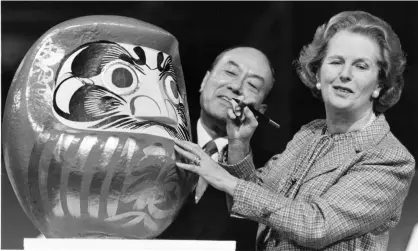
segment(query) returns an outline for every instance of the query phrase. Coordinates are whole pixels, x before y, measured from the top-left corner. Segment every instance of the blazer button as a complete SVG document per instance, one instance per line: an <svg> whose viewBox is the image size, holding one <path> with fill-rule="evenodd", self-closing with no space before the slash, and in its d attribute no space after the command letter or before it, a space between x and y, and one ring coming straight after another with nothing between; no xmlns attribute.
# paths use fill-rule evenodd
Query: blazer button
<svg viewBox="0 0 418 251"><path fill-rule="evenodd" d="M268 208L263 208L262 211L262 217L265 218L269 217L271 214L270 210L266 209Z"/></svg>
<svg viewBox="0 0 418 251"><path fill-rule="evenodd" d="M279 245L279 241L280 239L278 233L273 229L271 229L271 233L270 238L273 246L276 247Z"/></svg>

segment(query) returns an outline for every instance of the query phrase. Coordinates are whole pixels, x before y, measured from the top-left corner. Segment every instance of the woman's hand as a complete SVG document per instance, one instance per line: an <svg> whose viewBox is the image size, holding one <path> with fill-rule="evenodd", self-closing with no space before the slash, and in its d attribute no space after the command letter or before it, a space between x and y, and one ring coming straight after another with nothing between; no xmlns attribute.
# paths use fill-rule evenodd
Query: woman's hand
<svg viewBox="0 0 418 251"><path fill-rule="evenodd" d="M211 157L207 154L197 145L191 142L174 139L175 145L174 147L177 152L193 162L191 164L187 164L179 162L176 162L176 165L181 168L191 171L197 174L207 181L211 185L217 189L225 192L232 196L238 181L238 178L233 176L215 162L213 161Z"/></svg>

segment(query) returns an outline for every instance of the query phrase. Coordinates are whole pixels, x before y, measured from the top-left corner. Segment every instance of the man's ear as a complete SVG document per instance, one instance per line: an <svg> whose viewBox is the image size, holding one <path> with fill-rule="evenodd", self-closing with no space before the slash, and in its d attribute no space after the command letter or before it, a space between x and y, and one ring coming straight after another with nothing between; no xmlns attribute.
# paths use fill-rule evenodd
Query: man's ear
<svg viewBox="0 0 418 251"><path fill-rule="evenodd" d="M268 107L268 105L266 104L261 104L258 108L257 110L261 113L264 114L266 111Z"/></svg>
<svg viewBox="0 0 418 251"><path fill-rule="evenodd" d="M208 78L210 73L208 70L205 75L203 80L202 81L199 92L202 92L203 89L206 84Z"/></svg>

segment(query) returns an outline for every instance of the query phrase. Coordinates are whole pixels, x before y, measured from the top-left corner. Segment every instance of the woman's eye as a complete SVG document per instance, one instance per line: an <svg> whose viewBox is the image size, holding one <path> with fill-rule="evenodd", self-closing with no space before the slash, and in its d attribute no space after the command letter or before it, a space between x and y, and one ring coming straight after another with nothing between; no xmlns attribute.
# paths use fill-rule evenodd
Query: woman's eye
<svg viewBox="0 0 418 251"><path fill-rule="evenodd" d="M334 65L338 65L342 63L341 61L331 61L330 64Z"/></svg>
<svg viewBox="0 0 418 251"><path fill-rule="evenodd" d="M167 76L164 80L164 88L167 95L172 102L176 105L180 103L180 96L179 89L177 83L172 76Z"/></svg>
<svg viewBox="0 0 418 251"><path fill-rule="evenodd" d="M362 63L355 65L360 69L364 70L368 69L368 65L367 64L363 64Z"/></svg>

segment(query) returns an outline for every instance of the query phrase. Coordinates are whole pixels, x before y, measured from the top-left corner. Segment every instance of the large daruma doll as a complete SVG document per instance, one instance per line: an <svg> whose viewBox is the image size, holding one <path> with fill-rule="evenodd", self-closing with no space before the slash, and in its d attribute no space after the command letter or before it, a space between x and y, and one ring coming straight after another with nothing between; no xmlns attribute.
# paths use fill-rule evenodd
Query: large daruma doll
<svg viewBox="0 0 418 251"><path fill-rule="evenodd" d="M185 87L176 38L161 28L135 19L115 16L88 16L67 21L50 29L34 44L23 60L16 73L9 91L4 112L2 140L5 165L14 190L25 212L40 231L47 237L72 238L154 238L171 224L196 181L196 176L175 166L175 161L183 161L174 150L173 139L190 140L189 117Z"/></svg>

